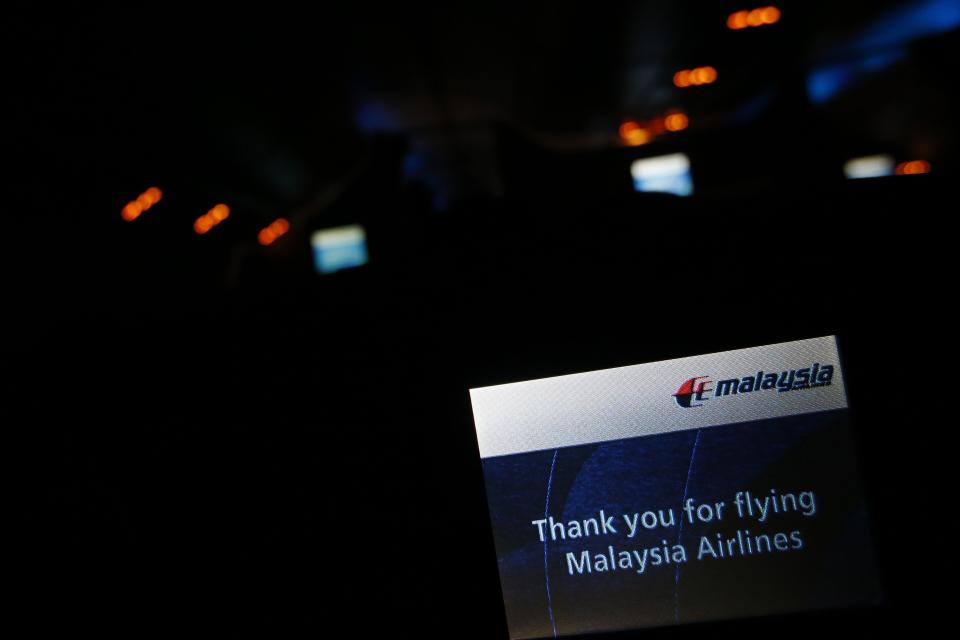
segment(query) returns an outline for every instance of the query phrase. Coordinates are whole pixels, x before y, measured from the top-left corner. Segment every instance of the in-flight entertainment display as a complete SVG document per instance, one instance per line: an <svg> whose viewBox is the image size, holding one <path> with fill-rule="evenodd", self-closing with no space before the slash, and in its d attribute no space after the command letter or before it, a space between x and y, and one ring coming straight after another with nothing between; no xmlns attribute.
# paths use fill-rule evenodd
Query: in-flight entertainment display
<svg viewBox="0 0 960 640"><path fill-rule="evenodd" d="M509 629L511 638L539 638L877 603L879 592L865 506L859 485L842 370L833 336L470 390Z"/></svg>

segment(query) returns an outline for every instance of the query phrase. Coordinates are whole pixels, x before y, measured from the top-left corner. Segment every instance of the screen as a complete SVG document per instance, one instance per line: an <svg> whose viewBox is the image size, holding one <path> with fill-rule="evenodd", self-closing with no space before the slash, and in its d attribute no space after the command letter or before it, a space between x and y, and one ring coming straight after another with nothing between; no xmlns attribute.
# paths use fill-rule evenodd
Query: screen
<svg viewBox="0 0 960 640"><path fill-rule="evenodd" d="M322 274L327 274L346 269L361 266L368 262L368 258L365 229L358 224L339 227L316 231L311 236L311 244L313 252L315 270Z"/></svg>
<svg viewBox="0 0 960 640"><path fill-rule="evenodd" d="M634 161L631 166L631 173L634 183L634 190L640 192L652 192L669 193L679 196L688 196L693 194L693 184L689 157L683 153L675 153L669 155L659 156L641 159Z"/></svg>
<svg viewBox="0 0 960 640"><path fill-rule="evenodd" d="M470 391L510 638L549 637L877 603L879 592L866 511L857 476L844 381L835 337L827 337L475 389Z"/></svg>
<svg viewBox="0 0 960 640"><path fill-rule="evenodd" d="M879 154L877 155L866 156L849 159L843 166L845 178L852 179L874 178L895 175L895 162L892 156L885 154Z"/></svg>

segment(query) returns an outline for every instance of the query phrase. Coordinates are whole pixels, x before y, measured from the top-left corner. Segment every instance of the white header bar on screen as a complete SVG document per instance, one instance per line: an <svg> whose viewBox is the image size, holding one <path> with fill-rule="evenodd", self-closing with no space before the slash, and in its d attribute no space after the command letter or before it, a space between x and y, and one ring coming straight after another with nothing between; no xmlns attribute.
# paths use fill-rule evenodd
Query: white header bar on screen
<svg viewBox="0 0 960 640"><path fill-rule="evenodd" d="M630 366L474 389L470 391L481 458L491 457L799 414L848 407L835 338L831 336ZM777 374L773 387L771 374Z"/></svg>

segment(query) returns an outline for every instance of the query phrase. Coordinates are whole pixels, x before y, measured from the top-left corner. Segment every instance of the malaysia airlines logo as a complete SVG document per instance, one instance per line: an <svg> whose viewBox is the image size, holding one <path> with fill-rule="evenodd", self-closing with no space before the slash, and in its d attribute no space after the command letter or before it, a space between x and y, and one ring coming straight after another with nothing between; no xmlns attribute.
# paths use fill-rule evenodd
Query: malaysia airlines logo
<svg viewBox="0 0 960 640"><path fill-rule="evenodd" d="M755 374L737 378L718 380L715 387L709 387L713 383L708 376L695 376L684 381L673 395L677 405L683 408L690 408L702 406L706 400L728 396L768 390L783 392L808 389L830 385L834 374L834 366L827 364L814 363L811 367L767 373L760 371Z"/></svg>
<svg viewBox="0 0 960 640"><path fill-rule="evenodd" d="M706 388L710 381L708 376L696 376L685 381L673 395L679 407L688 408L700 406L705 399L704 394L712 392L713 388Z"/></svg>

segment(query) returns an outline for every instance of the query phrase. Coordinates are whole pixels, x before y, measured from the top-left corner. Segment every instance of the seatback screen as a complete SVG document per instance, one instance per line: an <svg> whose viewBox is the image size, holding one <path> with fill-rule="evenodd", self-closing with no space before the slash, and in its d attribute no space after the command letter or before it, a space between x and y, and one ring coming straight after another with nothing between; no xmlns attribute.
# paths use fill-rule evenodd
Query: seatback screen
<svg viewBox="0 0 960 640"><path fill-rule="evenodd" d="M858 480L843 375L834 336L475 389L471 395L510 638L541 638L876 603L879 593L865 507Z"/></svg>

